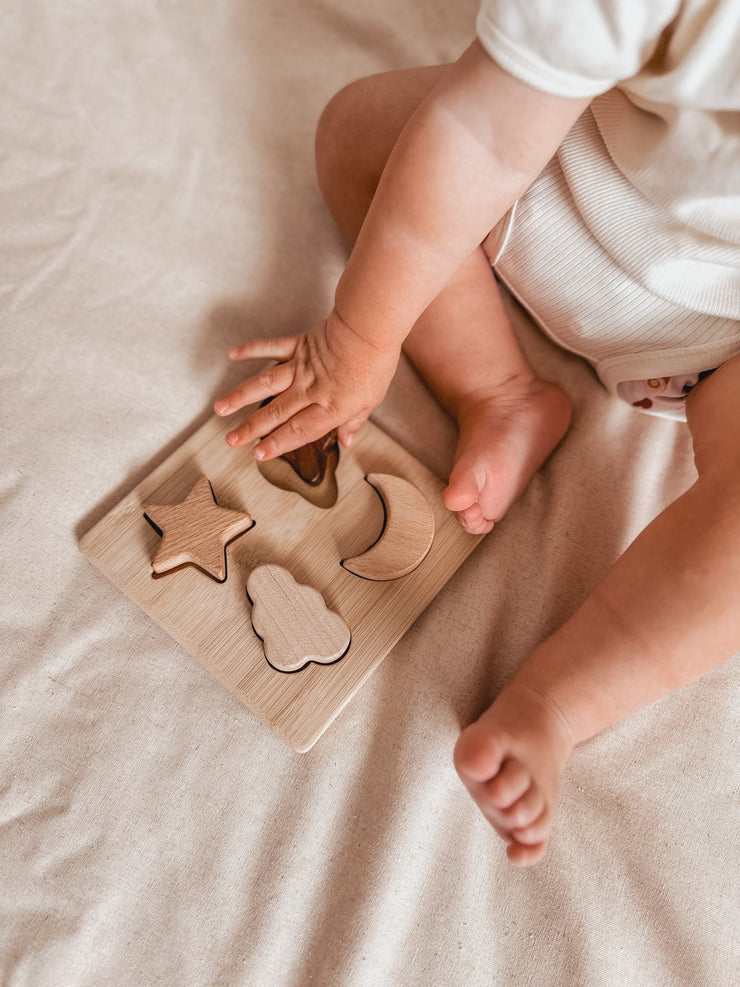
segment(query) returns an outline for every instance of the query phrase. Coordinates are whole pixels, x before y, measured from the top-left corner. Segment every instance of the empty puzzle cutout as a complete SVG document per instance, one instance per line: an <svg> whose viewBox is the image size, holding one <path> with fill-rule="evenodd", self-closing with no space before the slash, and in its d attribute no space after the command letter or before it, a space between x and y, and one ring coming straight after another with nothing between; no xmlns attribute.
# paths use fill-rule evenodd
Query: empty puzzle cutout
<svg viewBox="0 0 740 987"><path fill-rule="evenodd" d="M396 579L406 575L418 567L427 555L433 543L435 530L433 510L423 493L410 482L400 477L388 474L375 473L367 475L365 479L376 489L382 501L385 513L385 522L379 538L362 554L342 561L342 566L350 572L363 578L379 581Z"/></svg>
<svg viewBox="0 0 740 987"><path fill-rule="evenodd" d="M153 573L160 575L189 562L201 569L217 581L222 583L226 578L226 544L252 527L254 522L249 513L219 507L208 478L202 474L183 502L176 504L144 504L144 517L163 538L152 564Z"/></svg>
<svg viewBox="0 0 740 987"><path fill-rule="evenodd" d="M351 631L340 615L329 609L322 595L315 588L298 583L289 571L277 565L265 564L253 570L247 582L247 594L252 604L251 622L255 632L262 639L265 656L271 666L280 672L297 672L311 662L322 664L332 664L344 656L350 646Z"/></svg>

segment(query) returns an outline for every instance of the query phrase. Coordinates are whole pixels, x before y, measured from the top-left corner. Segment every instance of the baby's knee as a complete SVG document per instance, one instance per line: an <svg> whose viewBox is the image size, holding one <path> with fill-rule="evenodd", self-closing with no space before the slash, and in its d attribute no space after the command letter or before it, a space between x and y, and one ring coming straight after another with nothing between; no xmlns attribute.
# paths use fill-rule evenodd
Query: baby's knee
<svg viewBox="0 0 740 987"><path fill-rule="evenodd" d="M427 66L419 68L381 73L361 78L344 87L329 101L319 120L316 138L316 158L319 183L326 199L349 187L355 189L359 186L372 194L400 132L413 112L444 72L446 66Z"/></svg>
<svg viewBox="0 0 740 987"><path fill-rule="evenodd" d="M365 79L361 79L340 89L330 100L322 112L317 127L315 142L316 159L320 182L323 176L333 176L339 170L345 170L351 158L357 155L362 135L362 118L361 107L364 100Z"/></svg>

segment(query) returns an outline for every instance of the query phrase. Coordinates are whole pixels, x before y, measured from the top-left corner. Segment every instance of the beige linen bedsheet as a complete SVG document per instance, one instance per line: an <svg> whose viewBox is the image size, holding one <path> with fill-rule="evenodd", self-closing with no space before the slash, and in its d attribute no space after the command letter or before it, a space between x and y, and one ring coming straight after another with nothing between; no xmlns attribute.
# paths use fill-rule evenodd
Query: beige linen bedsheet
<svg viewBox="0 0 740 987"><path fill-rule="evenodd" d="M2 592L0 792L0 982L9 987L132 985L401 985L724 986L738 978L738 792L736 660L579 747L565 773L552 845L544 862L531 870L516 870L455 777L450 754L460 727L481 712L533 646L565 619L644 524L694 479L686 428L640 416L607 395L583 362L555 349L511 306L523 344L539 371L569 389L576 406L572 431L508 516L474 553L309 754L295 755L77 552L77 539L207 417L212 400L241 376L225 357L229 345L251 334L297 332L326 311L345 254L315 187L311 139L320 110L334 90L361 74L455 58L473 35L475 1L245 0L4 0L0 14L0 236ZM451 467L455 430L405 362L375 420L441 476Z"/></svg>

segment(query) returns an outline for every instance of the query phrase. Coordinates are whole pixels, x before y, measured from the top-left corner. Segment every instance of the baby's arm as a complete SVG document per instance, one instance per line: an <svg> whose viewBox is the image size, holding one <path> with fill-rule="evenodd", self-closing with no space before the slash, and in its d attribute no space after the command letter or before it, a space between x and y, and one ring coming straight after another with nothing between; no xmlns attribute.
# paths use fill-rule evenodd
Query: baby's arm
<svg viewBox="0 0 740 987"><path fill-rule="evenodd" d="M573 617L532 654L513 681L532 687L558 705L571 727L574 742L582 741L637 709L665 695L714 668L740 648L740 358L736 356L696 387L687 398L687 417L693 440L698 481L642 532Z"/></svg>
<svg viewBox="0 0 740 987"><path fill-rule="evenodd" d="M227 437L232 445L242 445L264 435L255 450L259 458L271 458L313 440L337 426L345 443L383 397L397 366L401 345L417 319L457 269L544 166L589 101L556 97L536 90L505 73L476 41L453 66L412 116L392 152L368 214L336 292L335 307L326 320L305 335L254 340L232 352L233 359L274 358L282 363L248 379L215 404L218 414L228 414L272 396L274 400L253 414Z"/></svg>

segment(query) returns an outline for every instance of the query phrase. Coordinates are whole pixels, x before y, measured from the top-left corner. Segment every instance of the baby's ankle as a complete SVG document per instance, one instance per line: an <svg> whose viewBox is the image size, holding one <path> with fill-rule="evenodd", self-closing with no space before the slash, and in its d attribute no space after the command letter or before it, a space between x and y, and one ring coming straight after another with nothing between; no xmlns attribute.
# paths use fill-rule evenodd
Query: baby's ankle
<svg viewBox="0 0 740 987"><path fill-rule="evenodd" d="M533 682L529 682L516 676L505 688L495 702L503 701L518 711L524 722L531 725L533 732L545 731L553 753L562 766L573 751L576 743L573 727L566 713L549 694L546 687L542 687Z"/></svg>
<svg viewBox="0 0 740 987"><path fill-rule="evenodd" d="M485 384L462 389L452 396L454 417L459 421L460 414L472 409L478 409L486 406L491 403L498 403L503 399L521 396L529 393L532 387L536 385L538 379L530 369L525 367L515 373L508 373L497 378L488 375Z"/></svg>
<svg viewBox="0 0 740 987"><path fill-rule="evenodd" d="M473 388L455 395L452 405L453 416L461 427L470 418L484 417L490 414L500 415L515 410L529 410L536 415L541 414L555 417L558 421L558 428L565 429L570 420L571 402L565 392L555 384L542 380L527 369L491 382L484 387Z"/></svg>

